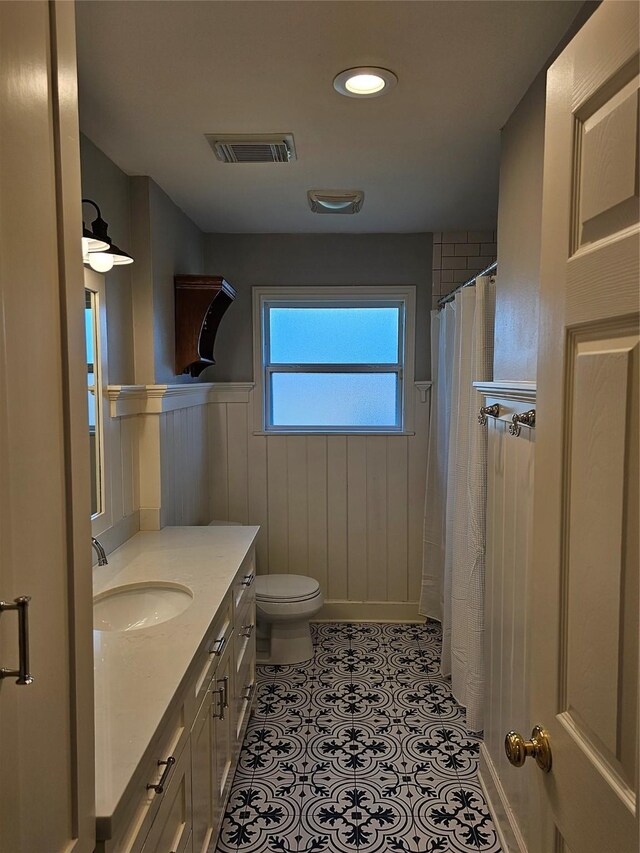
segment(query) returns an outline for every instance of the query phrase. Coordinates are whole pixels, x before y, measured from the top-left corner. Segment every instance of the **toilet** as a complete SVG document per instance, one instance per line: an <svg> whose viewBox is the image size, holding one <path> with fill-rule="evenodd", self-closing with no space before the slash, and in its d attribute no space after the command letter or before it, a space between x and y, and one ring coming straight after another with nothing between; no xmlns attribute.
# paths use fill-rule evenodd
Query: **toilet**
<svg viewBox="0 0 640 853"><path fill-rule="evenodd" d="M310 630L309 621L322 607L324 600L318 581L306 576L291 574L271 574L258 576L255 581L256 611L258 626L258 637L268 641L268 651L262 651L259 643L258 662L283 665L300 663L313 658L313 647Z"/></svg>

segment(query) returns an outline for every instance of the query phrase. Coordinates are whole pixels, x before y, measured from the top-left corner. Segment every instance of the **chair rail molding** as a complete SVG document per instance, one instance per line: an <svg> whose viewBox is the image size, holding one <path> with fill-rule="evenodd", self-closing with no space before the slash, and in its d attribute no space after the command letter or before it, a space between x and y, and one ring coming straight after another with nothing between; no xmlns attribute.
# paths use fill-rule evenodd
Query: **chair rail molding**
<svg viewBox="0 0 640 853"><path fill-rule="evenodd" d="M225 382L223 383L215 383L212 388L209 401L213 403L249 403L251 394L255 386L255 382Z"/></svg>
<svg viewBox="0 0 640 853"><path fill-rule="evenodd" d="M160 414L194 406L204 405L211 402L211 393L215 383L186 383L173 385L108 385L107 392L110 404L110 417L121 417L146 414Z"/></svg>
<svg viewBox="0 0 640 853"><path fill-rule="evenodd" d="M473 385L479 393L488 398L502 399L507 400L526 403L535 403L537 386L535 382L527 382L498 380L487 382L474 382Z"/></svg>

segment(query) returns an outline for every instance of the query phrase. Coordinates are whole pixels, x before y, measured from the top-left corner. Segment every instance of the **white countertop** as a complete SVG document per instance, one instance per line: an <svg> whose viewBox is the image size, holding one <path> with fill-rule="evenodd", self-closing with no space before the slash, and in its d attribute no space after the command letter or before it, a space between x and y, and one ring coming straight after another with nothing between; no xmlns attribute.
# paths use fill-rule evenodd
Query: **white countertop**
<svg viewBox="0 0 640 853"><path fill-rule="evenodd" d="M238 569L253 543L259 529L253 526L168 527L156 532L140 532L108 556L109 565L94 568L94 595L122 584L149 581L171 581L186 585L193 592L194 600L184 612L166 622L148 628L123 632L94 631L96 807L96 817L109 819L114 813L122 796L177 690Z"/></svg>

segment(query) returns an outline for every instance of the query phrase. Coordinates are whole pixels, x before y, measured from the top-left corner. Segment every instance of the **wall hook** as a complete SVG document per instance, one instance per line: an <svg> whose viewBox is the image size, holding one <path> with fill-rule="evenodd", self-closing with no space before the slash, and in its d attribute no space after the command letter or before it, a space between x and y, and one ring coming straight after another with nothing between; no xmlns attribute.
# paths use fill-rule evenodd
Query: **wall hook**
<svg viewBox="0 0 640 853"><path fill-rule="evenodd" d="M512 422L509 427L509 433L514 436L519 436L521 432L521 425L524 425L530 428L534 428L536 420L536 412L534 408L524 413L520 414L515 413L512 417Z"/></svg>
<svg viewBox="0 0 640 853"><path fill-rule="evenodd" d="M495 417L495 418L499 417L500 412L500 408L499 404L493 404L493 405L481 407L479 411L478 418L478 422L483 426L487 424L488 420L487 416Z"/></svg>

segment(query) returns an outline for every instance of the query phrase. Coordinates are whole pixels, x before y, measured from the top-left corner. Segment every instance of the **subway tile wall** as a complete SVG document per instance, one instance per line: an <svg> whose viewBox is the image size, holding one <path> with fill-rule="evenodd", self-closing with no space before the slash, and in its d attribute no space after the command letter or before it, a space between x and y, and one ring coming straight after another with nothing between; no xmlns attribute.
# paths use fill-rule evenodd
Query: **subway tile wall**
<svg viewBox="0 0 640 853"><path fill-rule="evenodd" d="M437 300L448 293L460 284L468 280L495 261L497 256L496 231L457 231L455 232L434 232L433 239L432 287L433 307L437 307Z"/></svg>

